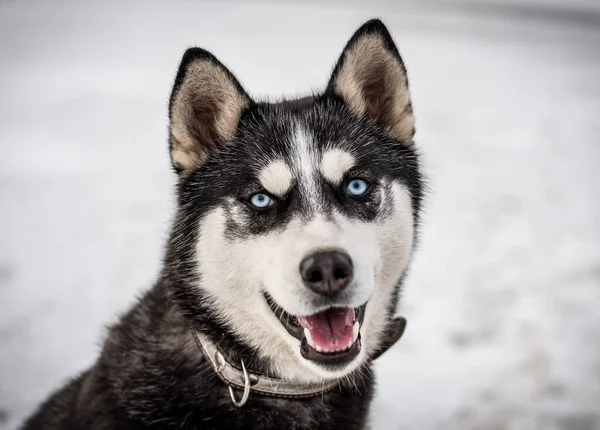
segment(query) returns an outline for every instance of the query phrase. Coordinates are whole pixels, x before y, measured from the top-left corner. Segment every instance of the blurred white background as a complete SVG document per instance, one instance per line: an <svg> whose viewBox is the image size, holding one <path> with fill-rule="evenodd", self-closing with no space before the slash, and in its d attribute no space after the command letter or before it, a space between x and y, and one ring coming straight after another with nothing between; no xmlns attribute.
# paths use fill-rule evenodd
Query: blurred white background
<svg viewBox="0 0 600 430"><path fill-rule="evenodd" d="M410 322L403 340L376 364L380 384L372 415L374 429L600 430L600 39L600 2L587 0L467 1L270 2L130 1L5 1L0 1L0 429L13 429L53 389L94 362L106 326L155 280L174 205L166 139L167 100L178 62L186 46L204 46L230 67L253 96L299 95L324 87L333 64L353 31L370 17L381 17L393 34L408 67L418 125L417 137L431 182L420 247L399 311Z"/></svg>

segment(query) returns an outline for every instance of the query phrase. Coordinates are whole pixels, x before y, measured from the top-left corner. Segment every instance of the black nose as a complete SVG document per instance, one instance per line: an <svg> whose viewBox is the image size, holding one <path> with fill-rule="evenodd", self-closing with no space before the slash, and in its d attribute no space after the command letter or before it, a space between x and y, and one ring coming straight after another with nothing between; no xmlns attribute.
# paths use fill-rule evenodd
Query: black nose
<svg viewBox="0 0 600 430"><path fill-rule="evenodd" d="M300 273L305 284L318 294L329 296L333 295L344 289L350 282L353 276L353 268L352 261L349 255L345 253L336 251L321 251L312 254L303 259L299 266Z"/></svg>

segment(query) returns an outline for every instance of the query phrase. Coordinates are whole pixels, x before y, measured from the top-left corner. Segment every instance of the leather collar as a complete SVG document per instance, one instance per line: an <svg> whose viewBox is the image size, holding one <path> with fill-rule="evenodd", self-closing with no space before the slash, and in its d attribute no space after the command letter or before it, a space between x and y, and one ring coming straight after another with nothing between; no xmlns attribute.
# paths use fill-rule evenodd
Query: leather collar
<svg viewBox="0 0 600 430"><path fill-rule="evenodd" d="M319 384L308 384L285 380L249 371L242 359L239 366L229 361L224 353L206 336L199 332L195 332L194 336L203 352L218 376L229 388L232 401L238 407L244 406L251 392L252 393L264 396L293 399L299 399L317 397L329 391L338 385L338 380L326 381ZM404 332L406 325L406 320L400 316L391 321L388 327L380 349L375 352L372 359L376 359L398 341ZM243 394L240 400L237 399L233 389L241 390Z"/></svg>

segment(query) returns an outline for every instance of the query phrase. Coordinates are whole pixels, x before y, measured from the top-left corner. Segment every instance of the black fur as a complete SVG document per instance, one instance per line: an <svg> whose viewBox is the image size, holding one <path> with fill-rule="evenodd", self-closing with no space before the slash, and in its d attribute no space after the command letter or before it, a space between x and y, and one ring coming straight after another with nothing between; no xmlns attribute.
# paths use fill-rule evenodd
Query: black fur
<svg viewBox="0 0 600 430"><path fill-rule="evenodd" d="M193 257L200 217L228 196L239 202L256 191L255 174L261 164L255 154L272 155L288 159L292 136L288 126L291 121L303 124L318 145L360 146L362 156L354 173L372 180L374 189L365 203L357 204L328 184L322 183L322 208L326 213L334 207L350 216L366 220L390 215L377 212L382 177L400 180L406 185L412 197L414 217L417 223L423 189L417 154L412 146L390 139L373 121L353 115L343 101L328 88L324 94L296 101L271 104L250 102L242 114L236 135L230 144L211 154L202 167L187 175L181 175L178 185L178 210L166 251L162 273L158 282L109 332L98 360L93 366L55 393L22 427L26 430L90 429L94 430L173 429L361 429L365 427L374 387L369 362L351 384L342 380L337 388L318 397L300 400L282 399L252 395L244 408L234 408L227 388L212 369L192 336L192 330L199 330L211 337L237 363L241 357L249 368L257 372L268 372L268 359L260 359L253 349L217 320L208 297L197 286L201 276ZM245 230L231 224L227 234L238 237L259 234L282 226L296 213L310 218L311 212L294 189L282 201L279 209L266 215L248 211L249 222ZM195 49L186 52L176 79L173 94L177 91L184 77L186 65L199 57L208 59L223 67L212 55L203 50ZM377 31L384 35L391 51L399 55L381 21L370 21L358 31L357 35Z"/></svg>
<svg viewBox="0 0 600 430"><path fill-rule="evenodd" d="M192 323L180 311L170 291L179 287L162 280L111 330L99 360L95 365L52 396L26 424L25 429L109 429L113 430L154 429L347 429L362 428L373 391L373 382L366 378L359 383L357 388L343 385L320 397L302 400L278 399L253 395L242 409L233 406L226 387L207 363L191 334ZM217 333L225 333L221 327Z"/></svg>

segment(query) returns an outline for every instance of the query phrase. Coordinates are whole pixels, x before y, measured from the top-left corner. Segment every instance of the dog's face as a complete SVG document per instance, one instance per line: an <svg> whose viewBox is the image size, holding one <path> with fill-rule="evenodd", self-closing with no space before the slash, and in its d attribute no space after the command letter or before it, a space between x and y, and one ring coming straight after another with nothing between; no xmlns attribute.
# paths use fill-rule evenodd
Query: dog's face
<svg viewBox="0 0 600 430"><path fill-rule="evenodd" d="M180 173L180 213L177 223L196 226L175 238L171 246L180 247L193 266L181 269L196 272L197 288L208 294L214 315L267 359L279 376L307 381L344 376L361 365L379 348L380 338L395 307L399 285L410 258L421 193L420 174L413 144L414 124L404 65L385 27L376 20L363 25L347 45L323 95L278 104L254 103L228 70L211 55L201 49L188 49L180 67L170 104L170 147L173 164Z"/></svg>

